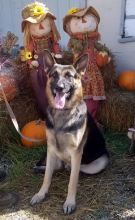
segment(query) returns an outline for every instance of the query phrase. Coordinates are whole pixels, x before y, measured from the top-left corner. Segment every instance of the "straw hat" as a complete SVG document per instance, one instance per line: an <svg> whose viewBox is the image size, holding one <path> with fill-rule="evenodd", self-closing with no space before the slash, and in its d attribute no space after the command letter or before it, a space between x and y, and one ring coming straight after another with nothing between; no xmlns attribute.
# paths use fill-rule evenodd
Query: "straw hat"
<svg viewBox="0 0 135 220"><path fill-rule="evenodd" d="M67 15L63 18L63 29L66 30L64 31L68 33L67 27L66 26L69 21L72 17L82 17L87 14L89 14L87 13L94 15L96 17L98 24L100 21L100 17L97 11L91 6L90 7L81 9L77 8L73 8L69 10Z"/></svg>
<svg viewBox="0 0 135 220"><path fill-rule="evenodd" d="M23 17L22 26L22 33L24 30L26 22L35 23L35 24L40 22L45 19L45 17L49 16L50 17L55 20L56 18L43 3L36 2L34 3L28 4L22 11L22 19Z"/></svg>

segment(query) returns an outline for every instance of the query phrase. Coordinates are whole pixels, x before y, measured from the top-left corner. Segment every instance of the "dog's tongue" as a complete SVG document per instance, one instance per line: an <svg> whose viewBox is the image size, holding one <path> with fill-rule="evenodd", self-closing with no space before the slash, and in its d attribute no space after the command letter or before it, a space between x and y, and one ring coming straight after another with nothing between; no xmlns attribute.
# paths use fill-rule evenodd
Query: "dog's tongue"
<svg viewBox="0 0 135 220"><path fill-rule="evenodd" d="M63 109L65 105L66 95L67 94L64 94L56 93L55 100L55 105L57 109Z"/></svg>

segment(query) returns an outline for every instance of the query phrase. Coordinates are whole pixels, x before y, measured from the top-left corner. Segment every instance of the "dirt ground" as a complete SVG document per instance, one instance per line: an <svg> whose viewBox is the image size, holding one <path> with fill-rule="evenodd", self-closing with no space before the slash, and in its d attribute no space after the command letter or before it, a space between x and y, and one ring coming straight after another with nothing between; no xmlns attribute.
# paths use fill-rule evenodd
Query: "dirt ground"
<svg viewBox="0 0 135 220"><path fill-rule="evenodd" d="M111 161L109 165L105 171L97 175L91 176L84 175L80 174L77 197L77 208L76 212L70 215L65 216L62 211L62 207L65 197L66 199L67 187L69 178L69 174L67 171L61 172L56 173L53 179L49 195L46 201L33 207L30 206L29 202L34 193L37 192L42 182L43 174L33 174L32 170L28 168L28 172L17 182L15 188L11 183L11 188L9 189L10 183L7 181L2 189L13 190L19 192L20 198L19 203L14 207L7 209L1 211L0 220L65 220L99 220L97 219L106 220L117 220L122 219L124 220L135 219L135 158L125 155L121 157L115 155L111 155Z"/></svg>

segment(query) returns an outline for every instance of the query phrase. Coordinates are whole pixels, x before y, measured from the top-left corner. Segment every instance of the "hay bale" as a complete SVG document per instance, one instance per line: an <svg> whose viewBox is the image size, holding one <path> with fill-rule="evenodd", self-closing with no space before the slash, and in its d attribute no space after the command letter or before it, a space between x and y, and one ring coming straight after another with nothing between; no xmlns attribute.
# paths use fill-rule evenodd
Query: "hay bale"
<svg viewBox="0 0 135 220"><path fill-rule="evenodd" d="M13 58L12 62L12 66L11 71L14 78L16 82L18 90L18 93L21 94L28 93L28 91L31 87L30 78L30 70L27 63L25 62L21 62L20 59L19 59L14 60Z"/></svg>
<svg viewBox="0 0 135 220"><path fill-rule="evenodd" d="M35 120L40 118L40 114L39 114L38 110L34 97L26 95L27 94L23 94L19 95L11 101L9 102L12 109L18 122L20 128L30 121ZM4 125L8 123L9 126L10 122L12 124L8 111L4 102L3 102L1 103L0 104L0 130L5 127Z"/></svg>
<svg viewBox="0 0 135 220"><path fill-rule="evenodd" d="M8 116L5 108L5 104L4 103L0 103L0 134L2 134L2 131L5 126L6 124L7 126L7 120Z"/></svg>
<svg viewBox="0 0 135 220"><path fill-rule="evenodd" d="M17 119L20 128L29 121L39 119L40 116L38 110L31 86L28 64L22 62L19 60L8 58L9 62L10 62L10 66L6 67L4 67L4 70L7 75L9 74L15 79L17 87L17 95L14 99L9 102L12 109ZM5 123L11 123L11 120L7 111L4 101L1 101L0 104L0 128L1 126L0 131L3 128Z"/></svg>
<svg viewBox="0 0 135 220"><path fill-rule="evenodd" d="M39 114L37 105L34 97L29 95L28 97L26 94L21 94L21 95L17 97L10 103L11 105L11 107L16 117L20 127L24 126L27 123L33 120L36 120L40 118L40 114Z"/></svg>
<svg viewBox="0 0 135 220"><path fill-rule="evenodd" d="M127 132L128 128L133 126L134 122L135 114L135 93L130 92L122 90L119 89L116 82L117 77L115 69L115 59L111 52L106 46L99 43L95 46L98 51L106 51L111 57L111 62L104 67L100 68L103 78L105 87L106 97L106 101L102 103L98 113L98 120L106 127L115 131L126 132Z"/></svg>
<svg viewBox="0 0 135 220"><path fill-rule="evenodd" d="M105 89L106 93L108 91L110 91L114 88L116 88L116 74L115 69L114 62L112 59L111 62L104 67L103 66L100 70L102 74L104 82Z"/></svg>
<svg viewBox="0 0 135 220"><path fill-rule="evenodd" d="M133 126L134 122L135 114L135 93L127 92L129 91L124 91L117 89L113 89L112 91L106 92L106 100L105 102L101 104L101 108L99 110L98 115L98 119L104 126L116 131L127 132L128 128Z"/></svg>

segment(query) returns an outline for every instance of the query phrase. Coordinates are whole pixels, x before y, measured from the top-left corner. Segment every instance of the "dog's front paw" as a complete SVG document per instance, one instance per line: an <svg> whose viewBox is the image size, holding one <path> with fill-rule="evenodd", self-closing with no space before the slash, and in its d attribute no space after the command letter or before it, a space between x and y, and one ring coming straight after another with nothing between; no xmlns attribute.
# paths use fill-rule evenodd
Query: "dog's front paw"
<svg viewBox="0 0 135 220"><path fill-rule="evenodd" d="M45 198L46 197L46 193L44 196L44 194L40 194L39 193L35 194L32 198L30 202L31 205L35 205L34 204L42 202Z"/></svg>
<svg viewBox="0 0 135 220"><path fill-rule="evenodd" d="M63 206L63 210L65 214L70 214L74 212L76 208L76 203L69 202L65 202Z"/></svg>

